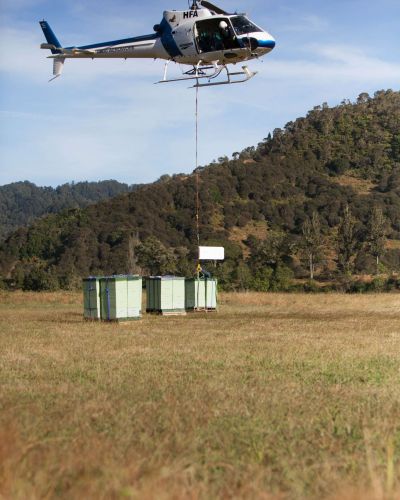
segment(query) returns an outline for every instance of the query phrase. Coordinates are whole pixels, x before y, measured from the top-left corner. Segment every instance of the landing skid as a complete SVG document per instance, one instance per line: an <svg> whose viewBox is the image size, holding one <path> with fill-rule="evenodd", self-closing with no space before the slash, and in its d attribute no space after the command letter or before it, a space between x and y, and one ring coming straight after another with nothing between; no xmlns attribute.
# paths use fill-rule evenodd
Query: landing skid
<svg viewBox="0 0 400 500"><path fill-rule="evenodd" d="M190 70L184 73L185 76L179 78L169 79L167 77L168 68L170 61L168 61L165 66L163 79L155 83L166 83L197 80L197 83L191 87L194 88L233 84L246 82L255 76L258 72L253 72L246 66L242 67L243 71L235 72L230 72L226 65L221 65L216 62L208 66L201 66L202 61L198 61L200 62ZM226 80L223 81L211 82L211 80L216 79L224 71L226 71ZM209 81L206 83L199 83L199 80L203 80L205 79ZM241 76L243 78L235 78Z"/></svg>
<svg viewBox="0 0 400 500"><path fill-rule="evenodd" d="M242 67L243 71L235 72L230 72L226 66L222 66L222 70L226 70L227 78L225 81L217 82L213 82L203 83L198 83L192 87L197 88L210 86L225 85L243 83L251 79L256 76L257 72L253 72L246 66ZM244 76L244 78L232 79L232 77L236 77L238 76Z"/></svg>

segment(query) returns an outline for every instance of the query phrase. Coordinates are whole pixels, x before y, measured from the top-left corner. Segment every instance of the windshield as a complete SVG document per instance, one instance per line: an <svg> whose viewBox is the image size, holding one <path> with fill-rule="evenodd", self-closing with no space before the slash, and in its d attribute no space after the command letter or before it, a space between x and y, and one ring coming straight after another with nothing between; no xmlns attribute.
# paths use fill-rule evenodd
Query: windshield
<svg viewBox="0 0 400 500"><path fill-rule="evenodd" d="M230 19L235 30L237 35L241 35L250 33L255 32L261 32L263 31L259 28L248 19L244 16L238 16L230 18Z"/></svg>

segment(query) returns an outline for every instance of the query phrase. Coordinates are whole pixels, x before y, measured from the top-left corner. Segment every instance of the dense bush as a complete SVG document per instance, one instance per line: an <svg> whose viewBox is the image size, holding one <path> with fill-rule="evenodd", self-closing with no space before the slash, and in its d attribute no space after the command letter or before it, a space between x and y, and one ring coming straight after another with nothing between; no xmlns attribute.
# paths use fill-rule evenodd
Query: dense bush
<svg viewBox="0 0 400 500"><path fill-rule="evenodd" d="M256 147L247 148L230 161L225 157L199 170L200 228L202 244L223 245L226 249L226 262L209 267L225 289L290 290L293 276L308 277L307 260L312 253L316 279L334 280L338 289L345 290L360 286L353 284L352 274L398 271L400 264L399 242L394 241L391 247L378 245L380 254L373 253L370 221L374 210L385 220L384 239L400 240L400 92L380 91L372 98L362 95L354 105L346 101L333 109L326 106L316 107L304 118L288 123L283 130L277 129ZM0 247L0 277L19 288L71 287L84 275L152 271L194 274L196 266L196 175L163 177L160 181L107 201L102 201L83 209L75 208L37 220L32 226L15 231ZM304 246L304 226L318 216L318 252ZM152 255L142 247L150 240L158 251ZM40 268L32 268L32 259L40 260ZM372 287L381 288L377 281Z"/></svg>
<svg viewBox="0 0 400 500"><path fill-rule="evenodd" d="M18 227L31 223L40 216L52 213L57 213L63 210L71 208L85 207L100 200L112 198L120 194L135 190L139 186L129 186L113 180L97 182L83 182L60 185L56 188L48 187L38 187L33 183L25 181L0 186L0 241Z"/></svg>

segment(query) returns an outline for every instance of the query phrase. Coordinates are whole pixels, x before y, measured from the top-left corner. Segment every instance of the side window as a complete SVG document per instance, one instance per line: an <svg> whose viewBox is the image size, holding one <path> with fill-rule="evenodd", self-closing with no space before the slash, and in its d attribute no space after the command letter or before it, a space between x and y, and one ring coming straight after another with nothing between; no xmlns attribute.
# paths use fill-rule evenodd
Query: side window
<svg viewBox="0 0 400 500"><path fill-rule="evenodd" d="M198 21L195 25L195 36L199 54L203 53L221 51L235 48L239 48L239 45L234 34L232 27L228 18L218 18L216 19L210 19L202 21Z"/></svg>
<svg viewBox="0 0 400 500"><path fill-rule="evenodd" d="M211 52L212 47L212 32L209 28L208 22L196 22L196 40L199 53Z"/></svg>

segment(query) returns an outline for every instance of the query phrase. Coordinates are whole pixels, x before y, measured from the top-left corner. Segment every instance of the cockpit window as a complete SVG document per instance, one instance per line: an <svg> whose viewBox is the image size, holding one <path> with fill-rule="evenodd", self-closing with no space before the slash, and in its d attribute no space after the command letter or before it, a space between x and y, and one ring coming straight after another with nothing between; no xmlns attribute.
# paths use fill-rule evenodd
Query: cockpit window
<svg viewBox="0 0 400 500"><path fill-rule="evenodd" d="M262 32L262 30L255 25L248 19L244 16L234 16L236 17L231 17L230 19L235 30L237 35L241 35L256 32Z"/></svg>

